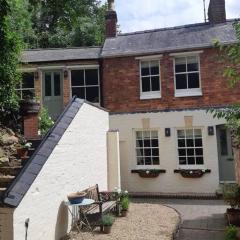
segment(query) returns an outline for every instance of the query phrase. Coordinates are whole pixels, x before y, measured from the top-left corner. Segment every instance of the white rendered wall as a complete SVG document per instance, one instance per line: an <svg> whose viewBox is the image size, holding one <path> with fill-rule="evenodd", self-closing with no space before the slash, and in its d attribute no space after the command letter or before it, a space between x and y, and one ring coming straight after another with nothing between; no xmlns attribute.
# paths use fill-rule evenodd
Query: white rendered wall
<svg viewBox="0 0 240 240"><path fill-rule="evenodd" d="M81 108L49 158L38 176L14 213L14 240L25 240L25 230L24 223L27 218L30 218L28 234L28 240L58 240L60 237L68 232L71 223L71 219L63 202L69 193L81 190L99 183L100 190L107 190L107 132L109 129L109 118L108 113L92 106L84 103Z"/></svg>
<svg viewBox="0 0 240 240"><path fill-rule="evenodd" d="M120 152L121 170L122 188L127 189L132 192L145 192L168 193L214 193L218 189L219 183L218 154L217 148L216 129L214 136L209 136L207 126L215 126L224 123L224 120L213 119L210 113L207 114L205 110L195 110L191 111L180 111L153 113L125 114L110 115L110 128L115 129L119 129L120 141ZM184 117L186 116L193 116L193 127L197 127L202 128L204 153L204 165L202 168L211 170L211 173L205 174L202 178L194 179L183 178L180 174L174 173L174 169L179 169L177 153L177 149L176 128L184 128L186 123ZM159 132L160 166L137 166L137 162L135 152L135 130L141 130L146 127L152 129L157 129ZM159 177L150 179L142 178L135 173L131 173L131 169L140 169L153 168L165 169L167 172L159 175ZM165 137L165 128L171 128L171 137ZM200 167L196 166L196 170Z"/></svg>

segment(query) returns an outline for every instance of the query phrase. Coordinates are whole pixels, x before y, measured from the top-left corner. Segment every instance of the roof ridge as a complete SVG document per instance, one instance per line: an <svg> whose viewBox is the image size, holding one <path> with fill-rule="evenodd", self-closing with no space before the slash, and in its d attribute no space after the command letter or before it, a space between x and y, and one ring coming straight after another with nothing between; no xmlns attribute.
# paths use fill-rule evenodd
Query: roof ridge
<svg viewBox="0 0 240 240"><path fill-rule="evenodd" d="M74 47L58 48L41 48L27 49L23 50L26 51L37 51L52 50L69 50L74 49L72 50L77 49L86 49L93 48L100 49L103 47L101 46L87 46L83 47Z"/></svg>
<svg viewBox="0 0 240 240"><path fill-rule="evenodd" d="M202 26L215 26L226 25L227 22L228 23L236 21L240 21L240 18L237 18L233 19L228 19L226 22L226 23L223 23L212 25L208 22L197 23L181 25L177 26L161 28L159 28L148 30L137 31L133 32L125 33L121 33L118 35L119 37L124 36L140 34L150 33L155 32L171 30L175 30L183 28L199 27Z"/></svg>

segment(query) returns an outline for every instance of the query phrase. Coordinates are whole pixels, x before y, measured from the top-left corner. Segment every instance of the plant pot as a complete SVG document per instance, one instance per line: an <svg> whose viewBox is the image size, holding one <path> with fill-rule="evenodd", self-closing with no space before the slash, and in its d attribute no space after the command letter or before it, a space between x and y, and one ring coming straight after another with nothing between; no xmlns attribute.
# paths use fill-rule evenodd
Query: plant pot
<svg viewBox="0 0 240 240"><path fill-rule="evenodd" d="M67 196L70 203L73 204L77 204L81 203L84 199L86 195L86 193L84 192L75 192L77 193L72 193Z"/></svg>
<svg viewBox="0 0 240 240"><path fill-rule="evenodd" d="M28 148L17 148L17 154L19 157L20 158L26 158L28 154Z"/></svg>
<svg viewBox="0 0 240 240"><path fill-rule="evenodd" d="M228 220L230 225L239 226L240 226L240 211L239 209L235 209L232 208L228 209L227 210L227 214Z"/></svg>
<svg viewBox="0 0 240 240"><path fill-rule="evenodd" d="M182 177L187 178L198 178L202 177L204 173L200 170L183 170L179 173L181 173Z"/></svg>
<svg viewBox="0 0 240 240"><path fill-rule="evenodd" d="M143 171L138 173L140 177L145 178L154 178L158 177L160 173L158 172L154 172L148 171L150 172Z"/></svg>
<svg viewBox="0 0 240 240"><path fill-rule="evenodd" d="M110 234L112 226L104 226L103 229L103 233L106 234Z"/></svg>
<svg viewBox="0 0 240 240"><path fill-rule="evenodd" d="M29 100L22 100L20 103L20 113L24 116L28 114L29 113L38 113L40 110L40 103L32 99L27 99Z"/></svg>
<svg viewBox="0 0 240 240"><path fill-rule="evenodd" d="M121 214L122 217L126 217L128 212L127 210L123 210L122 209Z"/></svg>

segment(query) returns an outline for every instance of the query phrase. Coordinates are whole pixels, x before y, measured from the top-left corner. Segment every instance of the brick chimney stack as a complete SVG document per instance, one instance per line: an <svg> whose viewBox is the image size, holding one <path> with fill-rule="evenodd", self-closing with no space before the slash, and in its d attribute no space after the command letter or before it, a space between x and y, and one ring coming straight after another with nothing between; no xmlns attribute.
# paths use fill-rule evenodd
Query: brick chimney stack
<svg viewBox="0 0 240 240"><path fill-rule="evenodd" d="M224 23L226 22L226 13L225 0L210 0L208 11L208 15L209 21L211 24L215 24Z"/></svg>
<svg viewBox="0 0 240 240"><path fill-rule="evenodd" d="M117 12L116 14L114 0L108 0L108 10L106 14L106 38L110 38L118 36L117 35Z"/></svg>

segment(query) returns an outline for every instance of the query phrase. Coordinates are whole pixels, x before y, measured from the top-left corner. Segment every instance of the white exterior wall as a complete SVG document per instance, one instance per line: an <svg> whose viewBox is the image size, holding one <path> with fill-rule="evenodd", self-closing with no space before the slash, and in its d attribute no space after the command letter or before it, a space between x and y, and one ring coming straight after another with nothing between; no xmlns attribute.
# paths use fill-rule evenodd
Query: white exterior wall
<svg viewBox="0 0 240 240"><path fill-rule="evenodd" d="M62 236L68 232L71 222L71 218L63 202L69 193L81 190L99 183L100 190L107 190L107 132L109 129L109 118L108 113L92 106L84 103L74 119L49 158L38 176L14 213L14 240L25 240L25 229L24 224L26 219L30 218L28 236L28 240L57 240Z"/></svg>
<svg viewBox="0 0 240 240"><path fill-rule="evenodd" d="M179 111L154 113L124 114L110 115L110 128L115 129L119 129L120 139L120 148L121 170L122 188L127 189L132 192L145 192L168 193L214 193L218 189L219 183L218 155L216 129L214 136L209 136L207 126L215 126L224 123L224 120L213 119L212 115L204 110L195 110L191 111ZM177 128L184 128L187 121L185 123L186 116L193 116L193 127L197 127L202 129L204 154L204 165L200 168L210 169L212 173L206 173L203 177L196 179L192 179L183 178L180 174L174 173L174 169L185 168L184 165L178 165L177 146ZM135 130L142 130L146 127L155 130L159 131L160 166L137 166L137 163L135 151ZM164 169L168 172L159 175L157 178L148 179L139 177L138 173L131 173L131 170L140 168L160 169ZM171 128L171 137L165 137L165 128ZM200 169L197 165L195 168Z"/></svg>

